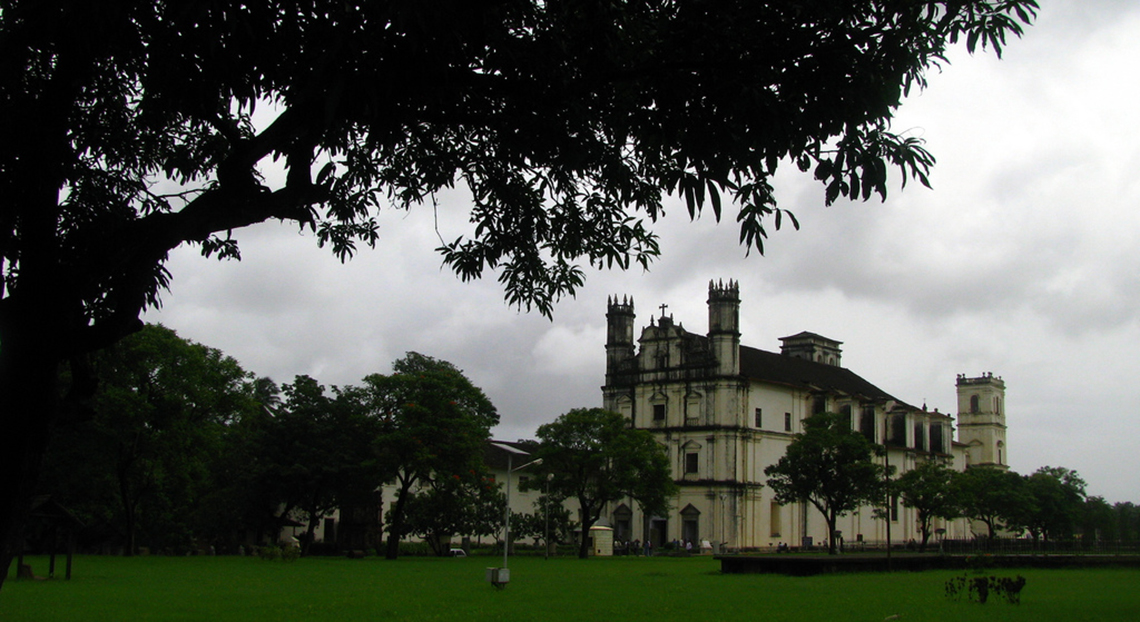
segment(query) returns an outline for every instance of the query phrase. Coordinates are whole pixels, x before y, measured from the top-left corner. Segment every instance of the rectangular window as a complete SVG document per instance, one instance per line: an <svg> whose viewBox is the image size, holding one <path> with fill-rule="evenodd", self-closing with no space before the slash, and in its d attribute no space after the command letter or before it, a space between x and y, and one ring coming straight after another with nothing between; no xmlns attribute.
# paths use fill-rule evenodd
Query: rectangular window
<svg viewBox="0 0 1140 622"><path fill-rule="evenodd" d="M862 410L861 425L861 430L864 436L871 442L875 442L875 412L873 407L864 407Z"/></svg>
<svg viewBox="0 0 1140 622"><path fill-rule="evenodd" d="M782 531L781 506L775 501L770 501L770 537L776 538L781 537Z"/></svg>
<svg viewBox="0 0 1140 622"><path fill-rule="evenodd" d="M888 437L890 444L899 447L904 447L906 443L905 415L901 414L895 414L890 417L890 433Z"/></svg>
<svg viewBox="0 0 1140 622"><path fill-rule="evenodd" d="M899 500L898 495L891 495L890 519L893 523L898 521L898 502Z"/></svg>
<svg viewBox="0 0 1140 622"><path fill-rule="evenodd" d="M784 429L788 432L792 431L792 422L791 413L786 412L784 418Z"/></svg>
<svg viewBox="0 0 1140 622"><path fill-rule="evenodd" d="M762 408L755 408L754 417L754 427L758 428L762 427Z"/></svg>
<svg viewBox="0 0 1140 622"><path fill-rule="evenodd" d="M523 475L518 478L518 482L520 486L528 482L529 480L529 476L527 476Z"/></svg>
<svg viewBox="0 0 1140 622"><path fill-rule="evenodd" d="M930 428L930 449L932 452L943 453L947 453L944 446L943 437L943 426L940 424L933 424Z"/></svg>
<svg viewBox="0 0 1140 622"><path fill-rule="evenodd" d="M827 396L819 395L814 397L812 408L812 414L821 414L827 411Z"/></svg>
<svg viewBox="0 0 1140 622"><path fill-rule="evenodd" d="M654 421L665 421L665 404L653 404L653 417Z"/></svg>
<svg viewBox="0 0 1140 622"><path fill-rule="evenodd" d="M696 474L698 471L698 454L694 452L685 454L685 474Z"/></svg>

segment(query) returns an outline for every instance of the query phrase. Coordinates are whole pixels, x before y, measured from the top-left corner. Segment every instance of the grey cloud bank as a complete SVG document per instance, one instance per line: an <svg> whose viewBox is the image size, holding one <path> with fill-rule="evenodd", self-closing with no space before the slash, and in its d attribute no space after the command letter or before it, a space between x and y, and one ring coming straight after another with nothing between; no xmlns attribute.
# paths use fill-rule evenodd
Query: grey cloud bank
<svg viewBox="0 0 1140 622"><path fill-rule="evenodd" d="M953 411L955 374L992 371L1006 379L1011 463L1021 473L1046 465L1071 467L1087 478L1092 492L1113 501L1139 501L1134 473L1140 472L1140 419L1132 390L1140 373L1140 251L1140 181L1140 126L1134 112L1140 89L1140 7L1131 2L1043 2L1039 22L998 61L990 54L969 57L962 51L900 110L895 127L919 134L938 159L930 191L916 184L892 191L885 203L841 203L823 209L823 190L787 167L776 180L781 205L795 211L803 229L771 232L766 255L745 258L731 217L717 226L709 216L689 224L679 203L659 225L664 256L647 272L591 273L579 295L556 306L554 322L507 307L494 277L465 284L443 269L431 249L469 229L461 193L440 197L440 207L382 214L380 245L343 264L293 227L267 223L238 233L244 260L225 264L200 258L193 249L178 249L168 263L175 280L162 309L146 314L191 339L222 349L254 373L287 383L297 374L310 374L326 384L353 384L411 350L452 361L488 392L503 417L496 437L530 437L537 426L574 407L600 405L604 368L605 301L608 294L634 295L641 327L661 304L691 331L705 332L707 280L729 277L741 281L743 343L774 351L780 338L806 329L844 342L844 364L902 400Z"/></svg>

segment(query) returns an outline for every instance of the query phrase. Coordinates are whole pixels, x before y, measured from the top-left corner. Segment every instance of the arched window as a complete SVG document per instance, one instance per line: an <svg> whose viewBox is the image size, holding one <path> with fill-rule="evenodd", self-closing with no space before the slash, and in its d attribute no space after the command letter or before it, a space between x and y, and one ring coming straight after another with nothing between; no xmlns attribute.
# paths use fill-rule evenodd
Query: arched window
<svg viewBox="0 0 1140 622"><path fill-rule="evenodd" d="M970 401L970 412L977 414L980 410L980 401L979 396L975 394L971 396Z"/></svg>

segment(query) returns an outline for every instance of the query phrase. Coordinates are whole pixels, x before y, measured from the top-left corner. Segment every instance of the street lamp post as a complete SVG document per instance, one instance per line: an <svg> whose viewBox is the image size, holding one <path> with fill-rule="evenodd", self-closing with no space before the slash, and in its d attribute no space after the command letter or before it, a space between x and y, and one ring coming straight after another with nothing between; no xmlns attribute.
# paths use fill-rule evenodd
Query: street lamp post
<svg viewBox="0 0 1140 622"><path fill-rule="evenodd" d="M510 512L511 478L512 472L541 463L542 459L532 461L515 468L513 466L513 455L528 456L529 453L502 443L491 443L507 453L506 500L504 511L504 534L503 567L492 575L488 568L488 581L497 587L502 587L509 581L508 558L510 538Z"/></svg>
<svg viewBox="0 0 1140 622"><path fill-rule="evenodd" d="M545 493L543 499L544 521L544 560L548 560L550 550L549 539L550 535L549 530L549 491L550 481L553 477L553 473L548 473L546 479Z"/></svg>
<svg viewBox="0 0 1140 622"><path fill-rule="evenodd" d="M889 451L884 443L884 477L886 492L886 506L885 510L886 526L886 551L887 567L888 571L892 571L891 534L891 529L893 502L893 498L890 483L890 474Z"/></svg>

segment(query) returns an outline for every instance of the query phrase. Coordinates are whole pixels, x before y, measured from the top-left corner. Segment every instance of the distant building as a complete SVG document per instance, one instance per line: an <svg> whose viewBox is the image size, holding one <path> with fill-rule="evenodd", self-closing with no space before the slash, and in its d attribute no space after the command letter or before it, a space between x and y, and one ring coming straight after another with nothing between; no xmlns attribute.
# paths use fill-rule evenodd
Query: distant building
<svg viewBox="0 0 1140 622"><path fill-rule="evenodd" d="M627 417L634 427L649 430L666 449L680 491L668 516L641 516L635 502L613 504L608 513L617 541L649 540L658 546L670 541L712 542L731 548L761 548L783 543L798 546L809 538L816 543L826 542L826 523L811 504L779 505L765 482L764 468L778 461L808 415L830 411L848 416L853 429L887 448L887 459L901 474L925 460L941 459L960 471L970 465L1007 465L1003 380L992 375L957 378L959 437L954 441L954 419L948 414L909 405L842 366L841 342L806 331L782 339L779 354L741 345L739 327L740 297L736 282L709 283L707 334L690 333L669 314L652 319L634 342L635 313L632 299L611 299L608 304L604 406ZM886 540L886 525L867 507L840 519L837 526L846 542ZM898 543L920 538L913 511L896 503L891 509L891 541ZM935 525L946 530L946 537L969 537L967 520Z"/></svg>
<svg viewBox="0 0 1140 622"><path fill-rule="evenodd" d="M536 489L524 491L519 488L533 477L528 466L535 459L531 456L538 448L538 441L530 440L507 441L491 440L484 444L484 462L492 480L506 492L508 463L512 471L510 478L510 499L511 511L520 514L533 514L542 494L542 490ZM504 446L510 448L519 453L509 452ZM508 462L508 453L512 453L510 462Z"/></svg>

